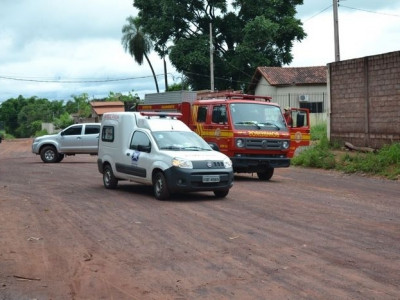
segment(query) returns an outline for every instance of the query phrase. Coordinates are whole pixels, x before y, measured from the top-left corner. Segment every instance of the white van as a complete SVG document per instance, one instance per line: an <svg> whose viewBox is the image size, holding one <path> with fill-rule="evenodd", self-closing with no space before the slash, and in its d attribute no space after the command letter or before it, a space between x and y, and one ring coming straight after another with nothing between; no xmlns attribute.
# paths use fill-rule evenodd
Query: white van
<svg viewBox="0 0 400 300"><path fill-rule="evenodd" d="M228 193L233 184L233 172L231 160L225 155L212 149L205 141L182 122L176 119L177 114L166 114L130 112L117 112L113 113L104 113L102 120L100 134L98 154L98 171L103 174L103 181L105 188L112 189L116 188L119 180L128 180L153 186L155 198L161 200L168 199L171 193L179 192L213 191L216 197L225 197Z"/></svg>

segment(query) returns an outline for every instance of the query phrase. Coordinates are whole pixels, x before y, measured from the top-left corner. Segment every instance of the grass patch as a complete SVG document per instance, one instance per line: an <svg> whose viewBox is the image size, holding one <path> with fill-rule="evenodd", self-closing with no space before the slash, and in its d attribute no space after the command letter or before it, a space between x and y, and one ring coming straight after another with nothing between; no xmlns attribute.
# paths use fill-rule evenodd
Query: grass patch
<svg viewBox="0 0 400 300"><path fill-rule="evenodd" d="M291 164L293 165L311 167L327 169L334 169L336 165L335 157L333 153L330 152L329 142L326 135L322 139L313 145L309 148L303 151L292 159Z"/></svg>
<svg viewBox="0 0 400 300"><path fill-rule="evenodd" d="M375 153L366 153L354 152L342 149L337 145L332 145L327 138L325 125L318 125L311 128L311 134L312 146L302 151L292 159L291 164L297 166L301 166L328 169L334 169L342 171L346 173L357 173L382 176L388 179L395 180L400 179L400 142L385 146Z"/></svg>
<svg viewBox="0 0 400 300"><path fill-rule="evenodd" d="M387 145L383 147L376 153L357 153L353 155L345 154L340 158L340 164L337 165L337 169L343 171L347 173L362 173L382 176L390 179L395 180L399 178L400 174L400 143L396 143L391 145Z"/></svg>

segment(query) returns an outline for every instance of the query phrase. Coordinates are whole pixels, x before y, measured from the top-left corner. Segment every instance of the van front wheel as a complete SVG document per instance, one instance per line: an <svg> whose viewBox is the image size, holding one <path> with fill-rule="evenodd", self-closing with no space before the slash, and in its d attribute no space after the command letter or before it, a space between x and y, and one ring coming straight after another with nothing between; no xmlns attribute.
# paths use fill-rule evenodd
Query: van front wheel
<svg viewBox="0 0 400 300"><path fill-rule="evenodd" d="M168 189L167 182L163 173L161 172L157 172L154 176L153 185L154 191L154 195L156 199L161 200L165 200L169 198L170 194L169 190Z"/></svg>
<svg viewBox="0 0 400 300"><path fill-rule="evenodd" d="M110 189L114 189L116 188L118 184L118 180L114 175L112 169L113 168L109 165L107 165L104 167L103 174L103 181L105 188Z"/></svg>
<svg viewBox="0 0 400 300"><path fill-rule="evenodd" d="M223 198L227 196L229 192L229 190L216 190L215 189L214 194L217 198Z"/></svg>

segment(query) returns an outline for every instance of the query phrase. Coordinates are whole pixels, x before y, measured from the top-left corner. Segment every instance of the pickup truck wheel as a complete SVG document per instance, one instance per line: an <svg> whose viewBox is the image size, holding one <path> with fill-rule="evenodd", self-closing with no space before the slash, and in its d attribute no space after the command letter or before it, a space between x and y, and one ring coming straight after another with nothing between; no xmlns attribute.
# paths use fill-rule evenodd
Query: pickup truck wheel
<svg viewBox="0 0 400 300"><path fill-rule="evenodd" d="M229 192L229 190L216 190L215 192L214 190L214 195L218 198L223 198L227 196Z"/></svg>
<svg viewBox="0 0 400 300"><path fill-rule="evenodd" d="M113 168L109 165L107 165L104 167L103 174L103 183L106 189L114 189L116 188L118 184L118 180L114 175L112 169Z"/></svg>
<svg viewBox="0 0 400 300"><path fill-rule="evenodd" d="M40 154L41 158L44 163L55 163L60 161L59 158L59 154L54 146L46 146L41 150Z"/></svg>
<svg viewBox="0 0 400 300"><path fill-rule="evenodd" d="M161 200L165 200L169 198L170 194L164 174L161 172L157 172L154 176L153 185L154 191L154 195L156 199Z"/></svg>
<svg viewBox="0 0 400 300"><path fill-rule="evenodd" d="M261 180L267 181L270 180L274 173L274 168L267 168L265 171L261 172L257 172L258 178Z"/></svg>

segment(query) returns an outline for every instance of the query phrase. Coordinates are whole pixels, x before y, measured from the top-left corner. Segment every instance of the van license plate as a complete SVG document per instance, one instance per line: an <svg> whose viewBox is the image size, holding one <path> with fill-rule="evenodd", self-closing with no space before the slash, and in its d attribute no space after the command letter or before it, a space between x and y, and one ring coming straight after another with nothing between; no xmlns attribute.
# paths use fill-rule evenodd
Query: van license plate
<svg viewBox="0 0 400 300"><path fill-rule="evenodd" d="M216 182L220 182L220 176L218 175L203 175L202 181L204 182L202 183L209 183Z"/></svg>

